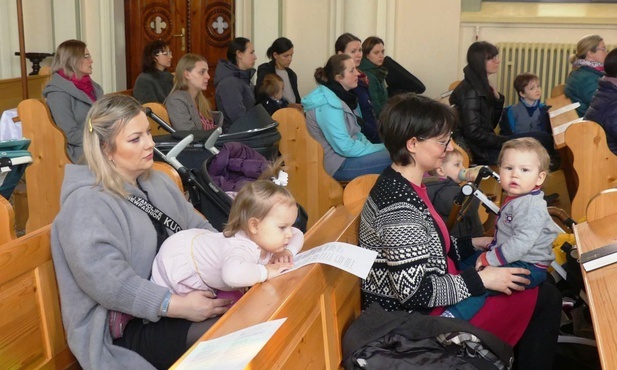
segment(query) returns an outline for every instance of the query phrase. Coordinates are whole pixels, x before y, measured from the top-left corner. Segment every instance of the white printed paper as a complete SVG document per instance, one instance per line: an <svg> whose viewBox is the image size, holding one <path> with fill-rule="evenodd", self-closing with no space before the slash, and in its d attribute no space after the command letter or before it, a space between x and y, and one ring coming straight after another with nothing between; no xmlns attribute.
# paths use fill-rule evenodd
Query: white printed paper
<svg viewBox="0 0 617 370"><path fill-rule="evenodd" d="M223 370L227 370L244 369L263 347L284 322L286 318L269 321L246 328L215 339L204 341L198 344L182 362L177 367L178 370L206 370L210 369Z"/></svg>
<svg viewBox="0 0 617 370"><path fill-rule="evenodd" d="M553 118L568 111L570 111L580 107L580 103L576 102L562 107L553 111L550 111L549 114L550 118Z"/></svg>
<svg viewBox="0 0 617 370"><path fill-rule="evenodd" d="M295 256L293 261L294 265L291 269L285 272L289 272L312 263L324 263L338 268L364 279L366 277L376 258L377 252L373 251L350 244L341 242L330 242L301 253Z"/></svg>
<svg viewBox="0 0 617 370"><path fill-rule="evenodd" d="M553 133L553 135L557 135L566 131L568 127L572 125L573 124L582 122L585 119L582 117L563 124L559 126L552 129Z"/></svg>

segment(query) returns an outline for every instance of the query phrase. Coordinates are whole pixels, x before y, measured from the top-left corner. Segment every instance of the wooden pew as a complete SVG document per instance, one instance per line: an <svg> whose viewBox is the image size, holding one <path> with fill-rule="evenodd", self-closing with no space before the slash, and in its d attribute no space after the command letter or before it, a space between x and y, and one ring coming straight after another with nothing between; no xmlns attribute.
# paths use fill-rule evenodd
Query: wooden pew
<svg viewBox="0 0 617 370"><path fill-rule="evenodd" d="M563 170L567 188L571 200L576 192L578 185L577 179L572 166L572 154L565 144L565 134L566 124L578 120L579 118L575 110L573 109L550 118L550 123L555 145L561 158L561 167ZM564 94L560 94L547 99L547 105L552 106L548 113L554 116L554 112L573 103ZM556 92L559 91L559 85L552 89Z"/></svg>
<svg viewBox="0 0 617 370"><path fill-rule="evenodd" d="M360 313L360 278L328 265L314 264L254 286L203 336L201 340L213 339L256 324L281 318L288 318L285 322L250 363L247 368L256 369L300 368L315 369L339 369L342 358L341 339L344 332L350 324ZM364 201L359 201L349 205L340 205L329 210L305 235L304 251L332 240L357 244L359 216ZM187 356L188 352L171 368L176 368L179 362Z"/></svg>
<svg viewBox="0 0 617 370"><path fill-rule="evenodd" d="M574 172L578 179L578 186L572 202L571 217L575 220L579 220L585 216L585 210L590 199L602 190L617 187L617 157L608 148L604 129L596 123L591 121L583 121L583 122L571 125L565 132L565 142L572 154Z"/></svg>
<svg viewBox="0 0 617 370"><path fill-rule="evenodd" d="M51 223L60 209L60 191L64 174L64 166L71 163L66 153L66 139L63 133L55 124L46 105L37 99L28 99L20 102L17 109L22 125L23 136L31 140L29 148L33 161L26 169L25 173L28 198L28 208L29 216L26 226L27 233Z"/></svg>
<svg viewBox="0 0 617 370"><path fill-rule="evenodd" d="M588 272L581 267L590 309L593 326L601 364L603 369L617 369L617 322L614 318L617 313L617 286L614 282L617 278L617 264L613 264ZM574 232L577 242L579 253L588 252L606 245L617 242L617 232L615 228L617 221L617 189L610 189L599 194L589 202L587 214L587 221L574 226Z"/></svg>
<svg viewBox="0 0 617 370"><path fill-rule="evenodd" d="M79 368L75 359L69 350L62 324L58 291L50 248L50 224L0 247L0 368L5 369L39 368L54 369Z"/></svg>
<svg viewBox="0 0 617 370"><path fill-rule="evenodd" d="M289 183L287 187L294 196L297 202L303 206L309 215L308 224L309 228L332 207L342 203L343 186L325 172L323 165L323 147L308 133L304 115L298 110L294 108L279 109L272 117L279 123L278 129L281 135L281 140L279 144L279 149L285 160L285 166L289 176Z"/></svg>

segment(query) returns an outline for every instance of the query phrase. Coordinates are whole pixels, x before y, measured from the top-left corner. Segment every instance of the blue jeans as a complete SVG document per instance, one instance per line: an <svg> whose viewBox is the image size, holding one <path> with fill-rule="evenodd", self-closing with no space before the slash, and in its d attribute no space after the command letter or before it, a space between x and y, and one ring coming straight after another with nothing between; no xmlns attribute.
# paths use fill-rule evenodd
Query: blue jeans
<svg viewBox="0 0 617 370"><path fill-rule="evenodd" d="M384 169L392 163L388 152L384 150L363 156L359 157L347 157L342 164L333 175L333 178L339 181L349 181L359 176L367 174L381 174Z"/></svg>
<svg viewBox="0 0 617 370"><path fill-rule="evenodd" d="M488 291L483 295L470 297L454 305L447 308L447 311L451 313L454 317L469 321L483 306L487 297L491 295L501 294L495 291ZM520 275L530 280L530 284L525 286L525 289L530 289L535 287L545 281L547 274L547 270L538 267L531 263L519 261L507 264L501 267L518 267L527 269L530 271L530 275ZM482 252L478 251L460 263L459 266L461 270L470 267L475 267L475 262Z"/></svg>

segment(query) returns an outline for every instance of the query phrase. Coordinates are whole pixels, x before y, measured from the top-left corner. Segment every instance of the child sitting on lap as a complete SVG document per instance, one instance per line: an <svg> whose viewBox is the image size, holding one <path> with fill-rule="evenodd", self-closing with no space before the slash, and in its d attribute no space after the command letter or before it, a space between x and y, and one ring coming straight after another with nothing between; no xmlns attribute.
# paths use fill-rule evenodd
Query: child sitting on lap
<svg viewBox="0 0 617 370"><path fill-rule="evenodd" d="M529 289L541 284L546 278L546 270L555 257L552 248L552 244L559 231L548 212L547 205L540 187L546 178L549 164L549 156L543 146L534 138L519 138L508 141L504 144L499 155L501 186L507 195L499 212L494 238L487 237L486 250L477 252L462 263L475 264L476 271L488 266L524 267L530 271L530 275L525 276L531 283L524 288ZM471 319L483 305L487 295L468 298L447 309L441 316L461 318L467 320Z"/></svg>
<svg viewBox="0 0 617 370"><path fill-rule="evenodd" d="M211 290L220 298L230 298L236 301L243 293L243 288L274 278L293 266L293 257L301 250L304 240L302 232L292 226L296 220L298 210L296 202L288 190L267 180L257 180L244 186L233 201L228 222L222 233L201 229L192 229L181 231L169 237L162 245L154 261L151 280L159 285L167 287L175 294L185 294L194 290Z"/></svg>
<svg viewBox="0 0 617 370"><path fill-rule="evenodd" d="M430 172L430 176L423 179L429 198L437 211L445 222L447 222L455 200L459 195L461 191L460 183L464 181L474 181L479 171L480 167L465 169L463 166L463 157L461 152L456 147L453 151L447 152L441 166L435 170ZM483 227L478 213L479 199L474 199L460 222L456 223L450 230L450 235L458 237L465 236L479 237L484 235Z"/></svg>
<svg viewBox="0 0 617 370"><path fill-rule="evenodd" d="M274 73L272 73L265 76L261 86L260 85L259 93L263 98L262 104L266 110L270 115L274 114L277 110L288 107L289 103L283 96L284 82L282 78Z"/></svg>

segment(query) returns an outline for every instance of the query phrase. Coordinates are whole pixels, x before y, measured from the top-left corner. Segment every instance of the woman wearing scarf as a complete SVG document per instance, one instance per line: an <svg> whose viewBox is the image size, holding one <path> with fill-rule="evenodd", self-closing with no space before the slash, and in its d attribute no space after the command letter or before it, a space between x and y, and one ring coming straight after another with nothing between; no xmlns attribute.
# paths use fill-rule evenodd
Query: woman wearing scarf
<svg viewBox="0 0 617 370"><path fill-rule="evenodd" d="M316 69L314 76L318 87L301 100L306 112L307 127L310 133L324 148L324 166L327 173L338 181L349 181L361 175L368 174L378 174L391 163L390 157L383 144L373 144L362 134L358 121L359 109L356 95L351 92L358 84L359 73L352 58L346 54L338 54L331 57L325 66Z"/></svg>
<svg viewBox="0 0 617 370"><path fill-rule="evenodd" d="M56 124L65 134L67 141L67 152L72 162L77 163L83 155L83 135L85 119L90 108L95 101L104 95L102 87L90 78L93 61L85 43L78 40L67 40L58 46L51 66L53 77L43 90L43 95L50 110L52 117Z"/></svg>
<svg viewBox="0 0 617 370"><path fill-rule="evenodd" d="M566 80L565 95L572 100L573 103L577 102L580 103L580 107L576 109L580 117L584 116L594 94L598 87L598 80L605 75L604 70L604 62L608 52L604 41L600 35L589 35L580 39L577 44L576 53L570 56L570 61L572 64L572 71Z"/></svg>
<svg viewBox="0 0 617 370"><path fill-rule="evenodd" d="M335 52L338 54L346 54L351 57L359 74L357 87L353 88L351 92L356 95L360 109L361 116L359 116L358 124L360 125L362 134L372 143L381 143L377 129L377 120L372 100L369 89L369 79L359 68L362 58L362 47L361 40L356 36L350 33L344 33L338 37L335 43Z"/></svg>
<svg viewBox="0 0 617 370"><path fill-rule="evenodd" d="M388 99L388 93L385 81L388 71L383 65L385 56L384 42L380 37L371 36L364 40L362 47L363 57L359 67L367 76L369 81L368 87L375 115L378 118Z"/></svg>
<svg viewBox="0 0 617 370"><path fill-rule="evenodd" d="M504 98L489 82L488 76L497 73L500 61L497 48L493 45L484 41L473 42L467 53L467 65L464 69L464 80L454 89L449 101L459 111L460 124L456 127L453 137L458 145L471 152L473 159L473 163L493 165L497 163L497 158L502 144L510 138L498 135L493 131L499 122L503 110Z"/></svg>

